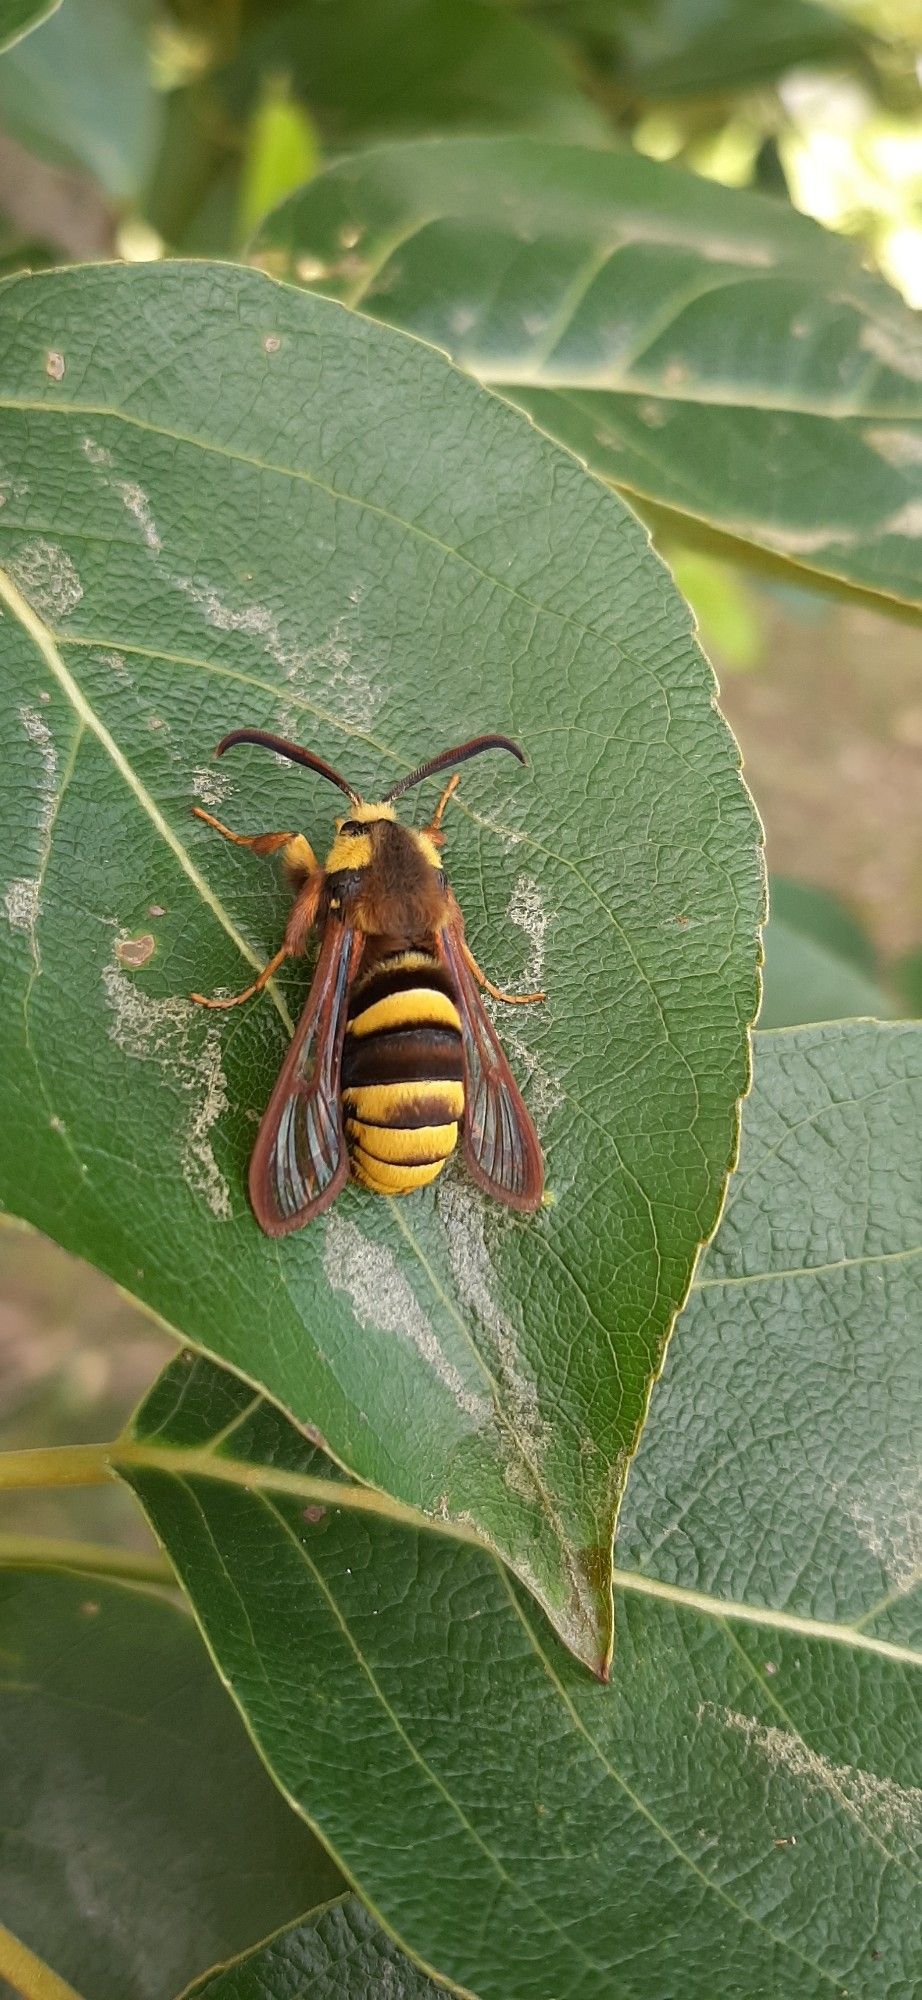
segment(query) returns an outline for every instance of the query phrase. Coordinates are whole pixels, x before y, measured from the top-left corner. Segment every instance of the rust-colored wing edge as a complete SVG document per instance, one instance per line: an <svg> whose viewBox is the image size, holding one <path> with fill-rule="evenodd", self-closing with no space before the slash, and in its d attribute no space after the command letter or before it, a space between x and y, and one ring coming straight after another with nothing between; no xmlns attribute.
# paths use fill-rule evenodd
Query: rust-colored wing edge
<svg viewBox="0 0 922 2000"><path fill-rule="evenodd" d="M461 1140L471 1178L490 1196L523 1213L533 1212L541 1205L544 1185L544 1165L540 1141L492 1022L487 1015L463 952L464 928L460 909L456 903L445 925L436 934L436 947L440 960L451 978L461 1019L465 1078L465 1108ZM520 1174L515 1181L490 1171L478 1152L478 1132L474 1115L483 1089L511 1148L512 1158L520 1161ZM481 1121L480 1139L488 1135Z"/></svg>
<svg viewBox="0 0 922 2000"><path fill-rule="evenodd" d="M302 1226L329 1207L348 1178L349 1164L340 1091L341 1066L349 994L365 944L363 934L328 918L310 991L258 1131L249 1168L249 1196L257 1222L267 1235L278 1238ZM292 1212L286 1212L278 1202L276 1165L283 1118L297 1101L320 1106L318 1136L333 1141L335 1152L323 1162L331 1171L318 1193ZM313 1037L315 1044L312 1063L305 1052Z"/></svg>

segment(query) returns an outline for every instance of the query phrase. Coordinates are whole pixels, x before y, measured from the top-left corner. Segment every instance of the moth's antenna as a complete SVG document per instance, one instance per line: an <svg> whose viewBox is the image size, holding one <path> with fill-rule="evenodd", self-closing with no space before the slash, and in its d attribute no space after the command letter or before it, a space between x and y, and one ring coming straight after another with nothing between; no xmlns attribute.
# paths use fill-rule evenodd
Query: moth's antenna
<svg viewBox="0 0 922 2000"><path fill-rule="evenodd" d="M527 760L521 748L509 738L502 735L483 735L472 739L461 745L445 751L416 768L410 775L393 785L384 795L384 802L389 802L432 775L453 765L458 765L486 750L501 749L510 752L524 765Z"/></svg>
<svg viewBox="0 0 922 2000"><path fill-rule="evenodd" d="M232 746L241 743L257 744L270 749L292 761L316 772L338 787L355 804L362 804L361 796L326 762L305 748L269 732L253 729L238 729L227 734L216 747L215 756L221 756Z"/></svg>

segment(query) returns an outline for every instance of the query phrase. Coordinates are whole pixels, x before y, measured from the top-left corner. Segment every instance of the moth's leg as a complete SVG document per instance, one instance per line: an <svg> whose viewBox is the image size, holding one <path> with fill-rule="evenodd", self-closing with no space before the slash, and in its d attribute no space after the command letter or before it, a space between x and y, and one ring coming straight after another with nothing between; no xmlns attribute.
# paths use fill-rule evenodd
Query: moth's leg
<svg viewBox="0 0 922 2000"><path fill-rule="evenodd" d="M511 994L497 987L484 973L473 956L465 939L461 938L462 950L467 964L477 983L495 999L504 1003L518 1005L535 1003L544 1001L547 996L542 990L524 994Z"/></svg>
<svg viewBox="0 0 922 2000"><path fill-rule="evenodd" d="M445 837L441 830L441 821L446 805L460 783L460 774L456 772L449 779L439 800L431 822L422 830L440 846L443 842Z"/></svg>
<svg viewBox="0 0 922 2000"><path fill-rule="evenodd" d="M316 919L326 872L315 864L290 914L283 944L247 989L234 996L226 998L210 998L197 993L190 994L191 1001L212 1009L225 1010L243 1003L262 991L285 960L290 956L300 954L305 948L310 931Z"/></svg>
<svg viewBox="0 0 922 2000"><path fill-rule="evenodd" d="M324 869L315 862L307 875L289 915L285 933L284 948L289 955L300 955L305 951L310 933L316 920L326 877Z"/></svg>
<svg viewBox="0 0 922 2000"><path fill-rule="evenodd" d="M196 992L190 995L190 999L195 1003L211 1009L222 1010L231 1008L243 1003L261 992L286 958L290 955L288 944L285 942L263 969L254 982L246 989L235 996L223 998L210 998Z"/></svg>
<svg viewBox="0 0 922 2000"><path fill-rule="evenodd" d="M271 832L252 836L247 836L234 832L201 807L193 807L192 813L230 842L247 848L260 856L268 856L284 850L283 857L287 867L299 877L307 877L317 866L316 858L306 836L288 831Z"/></svg>

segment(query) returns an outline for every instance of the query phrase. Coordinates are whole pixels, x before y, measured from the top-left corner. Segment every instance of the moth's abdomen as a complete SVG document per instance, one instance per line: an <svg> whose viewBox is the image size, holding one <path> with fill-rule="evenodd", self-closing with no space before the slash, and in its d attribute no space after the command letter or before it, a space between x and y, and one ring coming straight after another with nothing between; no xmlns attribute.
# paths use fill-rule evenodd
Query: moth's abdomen
<svg viewBox="0 0 922 2000"><path fill-rule="evenodd" d="M435 1179L457 1143L458 1123L464 1108L461 1023L448 978L434 955L408 950L383 959L356 985L351 997L343 1056L342 1081L347 1137L354 1177L374 1192L404 1194Z"/></svg>

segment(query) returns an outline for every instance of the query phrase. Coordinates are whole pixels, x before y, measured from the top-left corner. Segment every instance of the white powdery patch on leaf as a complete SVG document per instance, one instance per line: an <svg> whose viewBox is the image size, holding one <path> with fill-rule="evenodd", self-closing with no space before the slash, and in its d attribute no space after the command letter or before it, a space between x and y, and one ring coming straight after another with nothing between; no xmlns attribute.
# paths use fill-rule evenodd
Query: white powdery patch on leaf
<svg viewBox="0 0 922 2000"><path fill-rule="evenodd" d="M69 616L83 597L83 587L75 566L68 555L57 545L43 538L37 538L23 544L9 563L9 568L16 582L33 609L44 619L53 623Z"/></svg>
<svg viewBox="0 0 922 2000"><path fill-rule="evenodd" d="M280 689L281 706L278 725L283 733L294 733L301 707L321 703L338 719L355 726L367 724L384 701L386 689L374 677L357 613L361 593L357 587L350 595L350 609L335 620L327 637L309 646L296 646L284 637L276 614L266 605L257 604L235 609L225 603L216 589L193 578L174 576L169 580L201 610L207 622L220 632L238 632L260 640L266 654L280 670L286 687Z"/></svg>
<svg viewBox="0 0 922 2000"><path fill-rule="evenodd" d="M41 910L41 891L42 877L46 863L55 809L58 761L51 731L42 716L28 704L19 708L19 720L28 739L38 752L41 762L41 770L38 787L40 807L37 830L41 860L39 875L19 878L8 885L3 899L9 927L30 937L36 966L38 970L37 926Z"/></svg>
<svg viewBox="0 0 922 2000"><path fill-rule="evenodd" d="M545 971L547 932L557 913L547 908L540 885L526 874L521 874L514 887L507 909L508 919L524 931L530 947L526 962L517 983L525 990L542 988Z"/></svg>
<svg viewBox="0 0 922 2000"><path fill-rule="evenodd" d="M163 546L163 538L154 520L148 495L141 486L134 481L120 478L112 479L103 476L102 484L116 493L125 509L137 522L148 550L154 555L160 554ZM89 436L81 438L81 449L89 464L104 474L113 466L113 452Z"/></svg>
<svg viewBox="0 0 922 2000"><path fill-rule="evenodd" d="M842 1492L842 1504L863 1544L877 1558L890 1585L897 1590L906 1591L914 1587L922 1574L922 1469L907 1464L904 1476L894 1475L874 1482L858 1492Z"/></svg>
<svg viewBox="0 0 922 2000"><path fill-rule="evenodd" d="M902 1786L892 1780L847 1764L836 1764L817 1753L796 1733L764 1724L745 1714L709 1702L699 1708L699 1721L709 1714L725 1727L741 1734L774 1772L784 1772L799 1782L807 1792L827 1794L879 1836L902 1833L915 1837L922 1834L922 1789Z"/></svg>
<svg viewBox="0 0 922 2000"><path fill-rule="evenodd" d="M468 1386L457 1368L445 1354L432 1325L390 1250L365 1238L355 1224L333 1213L327 1219L323 1254L324 1272L333 1290L346 1293L361 1327L408 1339L461 1409L479 1428L493 1420L493 1404Z"/></svg>
<svg viewBox="0 0 922 2000"><path fill-rule="evenodd" d="M101 649L93 653L92 658L111 673L116 680L128 686L133 686L133 682L123 655L112 649L105 650Z"/></svg>
<svg viewBox="0 0 922 2000"><path fill-rule="evenodd" d="M81 449L90 464L96 467L108 467L112 465L112 453L108 448L100 444L90 436L86 435L81 439Z"/></svg>
<svg viewBox="0 0 922 2000"><path fill-rule="evenodd" d="M104 966L102 976L107 1001L114 1016L109 1036L125 1054L137 1060L154 1062L162 1067L165 1077L191 1100L180 1137L180 1164L187 1186L203 1199L216 1219L230 1220L232 1209L229 1187L215 1160L211 1132L229 1104L219 1030L212 1022L200 1038L201 1016L192 1003L180 998L155 999L142 991L117 963ZM128 940L116 938L115 951Z"/></svg>
<svg viewBox="0 0 922 2000"><path fill-rule="evenodd" d="M231 777L211 764L196 768L193 774L192 788L193 796L209 809L214 810L225 801L231 789Z"/></svg>
<svg viewBox="0 0 922 2000"><path fill-rule="evenodd" d="M113 483L124 506L137 522L149 551L155 554L161 552L163 545L162 537L153 518L148 496L139 485L130 481L118 480Z"/></svg>
<svg viewBox="0 0 922 2000"><path fill-rule="evenodd" d="M40 884L36 878L20 878L11 882L5 891L4 904L7 919L11 929L29 935L34 942L40 909Z"/></svg>
<svg viewBox="0 0 922 2000"><path fill-rule="evenodd" d="M10 501L16 502L24 499L28 496L29 488L28 482L25 478L8 472L4 466L0 463L0 508Z"/></svg>
<svg viewBox="0 0 922 2000"><path fill-rule="evenodd" d="M452 1275L460 1300L480 1325L492 1370L499 1387L501 1409L520 1448L522 1463L512 1475L530 1486L529 1472L537 1472L552 1432L541 1413L536 1385L520 1367L518 1334L513 1322L502 1309L498 1276L492 1264L486 1242L486 1198L448 1169L438 1180L436 1195L437 1210L443 1225Z"/></svg>

